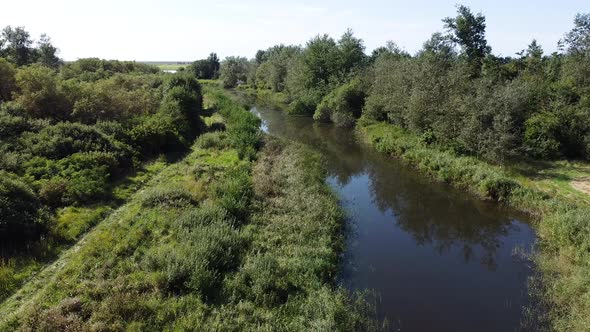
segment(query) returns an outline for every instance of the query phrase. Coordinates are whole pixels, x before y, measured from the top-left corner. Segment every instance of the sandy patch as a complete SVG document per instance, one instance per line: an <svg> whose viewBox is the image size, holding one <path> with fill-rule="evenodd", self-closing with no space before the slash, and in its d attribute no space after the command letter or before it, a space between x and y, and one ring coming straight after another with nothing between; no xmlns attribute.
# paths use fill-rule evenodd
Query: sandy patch
<svg viewBox="0 0 590 332"><path fill-rule="evenodd" d="M575 180L571 182L571 186L575 189L590 195L590 178L583 178L585 179L581 179Z"/></svg>

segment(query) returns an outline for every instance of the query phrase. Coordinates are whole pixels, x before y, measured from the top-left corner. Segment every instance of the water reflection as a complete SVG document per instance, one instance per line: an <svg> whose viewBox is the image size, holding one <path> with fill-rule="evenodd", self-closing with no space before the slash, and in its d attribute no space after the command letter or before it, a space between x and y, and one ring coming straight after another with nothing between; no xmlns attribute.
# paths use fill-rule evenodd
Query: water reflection
<svg viewBox="0 0 590 332"><path fill-rule="evenodd" d="M530 248L535 237L528 225L515 219L515 213L500 210L497 206L475 200L464 193L428 181L412 170L358 143L351 131L313 122L309 118L286 117L282 112L253 108L253 112L262 118L263 128L268 133L312 146L324 156L329 174L328 180L338 193L349 213L354 234L350 239L342 274L342 281L352 288L372 288L380 293L379 313L382 318L387 317L396 329L420 331L424 330L451 331L475 330L486 331L509 331L518 329L522 306L526 303L526 278L531 273L526 263L512 254L516 247Z"/></svg>

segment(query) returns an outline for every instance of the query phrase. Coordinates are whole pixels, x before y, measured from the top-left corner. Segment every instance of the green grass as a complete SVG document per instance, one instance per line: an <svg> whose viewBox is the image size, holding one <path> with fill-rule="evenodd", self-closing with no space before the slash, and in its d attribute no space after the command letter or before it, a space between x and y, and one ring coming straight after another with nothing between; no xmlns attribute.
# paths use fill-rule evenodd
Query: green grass
<svg viewBox="0 0 590 332"><path fill-rule="evenodd" d="M168 63L160 63L156 64L153 64L162 70L179 70L180 68L184 68L188 66L187 64Z"/></svg>
<svg viewBox="0 0 590 332"><path fill-rule="evenodd" d="M590 208L588 195L572 188L571 180L588 178L590 166L579 163L562 161L558 162L519 164L503 167L489 164L474 157L462 156L436 146L425 145L419 137L397 127L384 123L370 123L362 120L358 128L363 138L378 150L400 159L436 180L448 183L471 192L482 198L498 201L529 213L534 218L539 244L534 258L539 274L531 284L539 308L547 308L538 313L542 324L546 324L550 330L563 331L590 331L590 255Z"/></svg>
<svg viewBox="0 0 590 332"><path fill-rule="evenodd" d="M265 331L288 330L365 330L376 327L368 317L370 310L363 298L350 296L335 287L335 276L343 242L342 224L343 216L336 199L326 185L320 157L300 147L285 147L277 141L261 145L257 119L218 90L211 88L208 96L228 125L224 134L210 133L201 136L185 158L164 168L122 206L91 230L75 245L0 305L0 330L31 329L47 330L162 331L198 329L228 331L256 330Z"/></svg>

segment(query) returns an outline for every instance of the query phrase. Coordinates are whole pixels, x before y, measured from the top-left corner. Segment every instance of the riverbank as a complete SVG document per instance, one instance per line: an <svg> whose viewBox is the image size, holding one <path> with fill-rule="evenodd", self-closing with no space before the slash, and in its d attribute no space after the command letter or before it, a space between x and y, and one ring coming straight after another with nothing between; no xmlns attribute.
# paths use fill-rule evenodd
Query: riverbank
<svg viewBox="0 0 590 332"><path fill-rule="evenodd" d="M553 173L532 165L516 165L510 168L492 165L473 157L460 156L436 146L430 146L418 137L399 128L385 123L371 123L360 121L356 128L362 138L379 151L400 159L436 180L447 183L468 191L484 199L493 200L512 206L533 215L540 243L533 258L540 273L540 280L533 281L536 286L532 291L541 292L534 297L541 301L539 307L548 309L541 318L552 330L565 331L582 331L590 329L590 277L587 273L590 263L590 208L587 195L562 184L564 176L568 171L567 167L553 166ZM535 174L546 175L536 177L524 174L524 170L536 170ZM584 165L579 165L574 172L585 172ZM555 180L548 180L548 176L553 176Z"/></svg>
<svg viewBox="0 0 590 332"><path fill-rule="evenodd" d="M52 330L153 330L190 329L197 326L205 330L309 330L365 330L375 328L368 316L367 302L353 300L335 285L335 276L343 241L343 215L334 196L326 185L319 156L299 146L285 145L275 140L261 140L258 119L229 98L218 87L206 86L205 102L214 111L212 118L203 119L211 128L226 129L202 134L185 158L164 168L124 205L95 227L79 242L0 305L0 331L34 328Z"/></svg>

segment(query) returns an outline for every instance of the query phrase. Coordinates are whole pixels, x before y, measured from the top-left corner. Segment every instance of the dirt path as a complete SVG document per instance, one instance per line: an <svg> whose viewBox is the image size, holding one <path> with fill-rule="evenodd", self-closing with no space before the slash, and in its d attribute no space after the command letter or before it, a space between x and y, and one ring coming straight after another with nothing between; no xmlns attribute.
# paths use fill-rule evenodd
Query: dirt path
<svg viewBox="0 0 590 332"><path fill-rule="evenodd" d="M575 189L582 192L587 194L590 195L590 178L583 178L581 179L575 180L571 182L571 186Z"/></svg>

